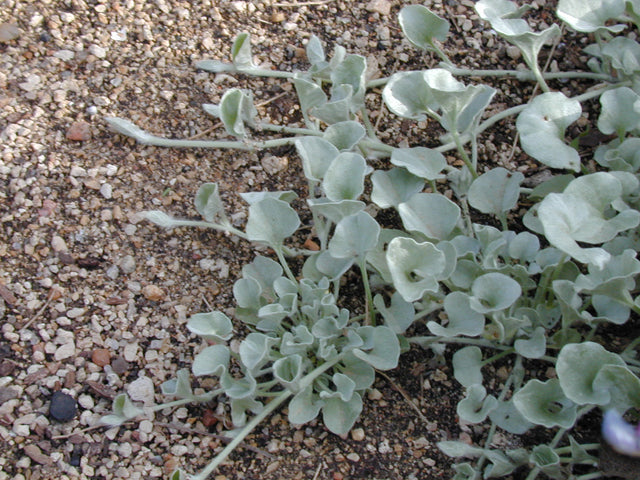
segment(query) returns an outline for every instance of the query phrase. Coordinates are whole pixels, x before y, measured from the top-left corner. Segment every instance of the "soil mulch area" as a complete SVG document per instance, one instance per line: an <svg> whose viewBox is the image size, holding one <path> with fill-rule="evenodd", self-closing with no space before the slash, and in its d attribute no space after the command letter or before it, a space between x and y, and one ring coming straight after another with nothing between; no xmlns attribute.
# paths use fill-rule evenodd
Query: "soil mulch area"
<svg viewBox="0 0 640 480"><path fill-rule="evenodd" d="M337 44L367 57L373 77L438 65L436 58L413 49L402 37L396 15L406 2L396 0L238 1L125 0L108 2L85 0L4 0L0 9L0 259L0 440L0 479L122 479L161 478L178 465L195 472L224 444L216 435L223 430L226 413L215 404L176 409L158 414L155 419L112 429L96 426L120 391L150 403L162 401L158 386L190 363L203 344L184 328L189 315L213 308L228 311L233 307L232 285L255 254L254 247L224 234L188 229L164 231L141 219L141 210L160 209L175 216L196 217L192 199L202 181L218 182L227 210L241 227L248 209L237 193L258 190L294 190L304 199L305 187L294 148L257 153L165 149L143 146L109 131L102 117L114 115L130 119L149 132L176 138L225 138L224 128L200 109L201 103L218 103L227 87L252 88L262 117L277 124L300 122L292 85L285 81L195 71L194 62L206 58L227 59L234 35L242 30L252 33L255 57L262 66L290 71L307 67L303 44L313 33L321 38L329 54ZM451 460L440 453L434 443L447 439L472 440L482 431L458 424L454 409L461 392L448 367L431 363L432 354L416 348L404 356L398 369L379 376L351 436L342 440L316 422L294 429L282 411L257 429L212 477L218 479L427 479L452 477ZM520 58L485 28L473 10L473 1L422 2L452 22L451 33L443 49L461 66L517 69ZM383 139L393 144L431 145L441 132L432 122L402 122L385 112L377 92L367 95ZM482 160L529 172L536 167L513 144L513 127L507 123L485 135ZM491 108L503 109L531 95L531 86L505 81ZM72 398L71 420L53 418L51 407L55 391ZM563 44L559 62L581 63L580 42ZM550 1L534 14L541 27L553 10Z"/></svg>

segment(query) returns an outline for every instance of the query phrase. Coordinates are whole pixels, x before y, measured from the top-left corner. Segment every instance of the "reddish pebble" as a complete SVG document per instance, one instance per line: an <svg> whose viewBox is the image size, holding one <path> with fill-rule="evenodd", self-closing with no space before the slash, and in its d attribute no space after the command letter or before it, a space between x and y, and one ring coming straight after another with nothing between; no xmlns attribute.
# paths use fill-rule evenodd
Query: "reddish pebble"
<svg viewBox="0 0 640 480"><path fill-rule="evenodd" d="M110 352L106 349L97 349L92 352L91 359L93 363L101 367L103 367L110 364L111 359Z"/></svg>
<svg viewBox="0 0 640 480"><path fill-rule="evenodd" d="M209 409L208 409L203 412L202 419L203 425L208 428L217 424L218 420L218 419L213 411Z"/></svg>
<svg viewBox="0 0 640 480"><path fill-rule="evenodd" d="M166 294L163 290L158 287L154 285L147 285L141 290L145 298L152 301L160 301L165 298Z"/></svg>
<svg viewBox="0 0 640 480"><path fill-rule="evenodd" d="M67 131L66 135L67 139L74 141L86 141L91 139L91 134L90 125L86 122L81 121L77 121L72 124Z"/></svg>

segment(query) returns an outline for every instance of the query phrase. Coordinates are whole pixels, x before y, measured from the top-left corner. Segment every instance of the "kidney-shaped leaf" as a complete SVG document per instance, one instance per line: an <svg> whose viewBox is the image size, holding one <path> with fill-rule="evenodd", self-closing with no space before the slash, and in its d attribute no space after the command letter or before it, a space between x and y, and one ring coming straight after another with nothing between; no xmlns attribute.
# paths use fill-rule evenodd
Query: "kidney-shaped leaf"
<svg viewBox="0 0 640 480"><path fill-rule="evenodd" d="M470 303L470 297L462 292L456 291L448 294L444 302L444 307L448 317L448 324L444 327L434 321L429 321L427 324L428 329L435 335L447 337L454 337L459 335L474 336L478 336L484 331L485 319L484 315L471 308Z"/></svg>
<svg viewBox="0 0 640 480"><path fill-rule="evenodd" d="M406 38L413 44L419 48L426 50L432 49L434 39L441 41L445 41L449 28L449 22L430 11L429 9L421 5L409 5L402 8L399 14L398 19L403 32Z"/></svg>
<svg viewBox="0 0 640 480"><path fill-rule="evenodd" d="M503 310L509 307L520 297L522 290L517 281L503 274L496 272L492 272L483 275L475 279L471 288L472 295L469 300L470 308L482 314Z"/></svg>
<svg viewBox="0 0 640 480"><path fill-rule="evenodd" d="M200 186L196 194L195 201L195 205L198 212L207 222L215 222L219 216L224 217L223 205L219 193L218 185L215 183L205 183Z"/></svg>
<svg viewBox="0 0 640 480"><path fill-rule="evenodd" d="M542 382L536 379L530 381L514 395L513 400L514 404L518 410L526 419L535 424L544 426L548 428L559 426L566 428L570 428L575 422L577 415L577 408L575 404L565 396L561 387L557 379L551 379L546 382Z"/></svg>
<svg viewBox="0 0 640 480"><path fill-rule="evenodd" d="M593 384L594 390L607 392L609 396L609 400L604 408L624 412L630 408L640 408L640 379L628 367L620 365L605 365L600 370L594 379Z"/></svg>
<svg viewBox="0 0 640 480"><path fill-rule="evenodd" d="M426 83L422 72L416 71L409 72L400 72L392 75L383 90L382 96L385 103L391 112L401 117L419 120L424 120L426 117L425 113L431 110L435 111L438 106L434 99Z"/></svg>
<svg viewBox="0 0 640 480"><path fill-rule="evenodd" d="M556 369L560 385L566 396L578 405L590 404L605 405L610 401L610 396L607 390L598 389L593 383L602 368L606 365L616 365L625 366L624 362L618 355L608 351L599 344L592 342L566 344L560 351L556 365Z"/></svg>
<svg viewBox="0 0 640 480"><path fill-rule="evenodd" d="M600 98L602 108L597 124L600 131L606 134L616 134L622 138L626 133L640 129L640 96L634 91L627 87L621 87L616 89L607 91L602 94Z"/></svg>
<svg viewBox="0 0 640 480"><path fill-rule="evenodd" d="M230 358L230 352L227 346L219 344L217 345L209 346L196 355L192 364L192 371L195 376L212 375L223 376L227 371Z"/></svg>
<svg viewBox="0 0 640 480"><path fill-rule="evenodd" d="M302 137L295 140L296 148L302 160L303 170L306 178L312 181L320 182L323 178L330 164L340 153L338 149L330 142L320 137L310 136Z"/></svg>
<svg viewBox="0 0 640 480"><path fill-rule="evenodd" d="M365 257L366 253L376 247L380 230L378 223L367 212L361 211L353 215L343 218L336 226L334 234L329 243L328 249L332 256L339 259L344 258L348 259Z"/></svg>
<svg viewBox="0 0 640 480"><path fill-rule="evenodd" d="M360 394L356 392L352 396L349 401L344 401L340 398L336 397L325 398L325 403L322 408L323 420L326 427L333 433L339 435L345 435L352 428L359 416L363 407L363 403Z"/></svg>
<svg viewBox="0 0 640 480"><path fill-rule="evenodd" d="M621 16L625 10L625 0L561 0L558 2L557 13L558 17L567 23L575 30L580 32L589 33L607 30L613 33L618 33L625 29L625 25L619 24L608 26L607 21Z"/></svg>
<svg viewBox="0 0 640 480"><path fill-rule="evenodd" d="M369 170L367 166L366 161L361 155L349 152L345 152L338 155L329 166L325 173L322 187L327 197L332 201L351 200L357 199L364 192L364 179Z"/></svg>
<svg viewBox="0 0 640 480"><path fill-rule="evenodd" d="M366 132L363 126L359 123L355 121L344 121L328 126L323 135L323 138L331 143L339 150L350 150L365 136Z"/></svg>
<svg viewBox="0 0 640 480"><path fill-rule="evenodd" d="M273 364L273 375L280 383L291 391L295 393L299 391L299 381L304 373L304 368L302 358L299 354L291 354L278 359Z"/></svg>
<svg viewBox="0 0 640 480"><path fill-rule="evenodd" d="M249 211L249 217L246 226L246 231L248 239L252 241L261 242L265 243L272 247L282 245L285 239L294 234L301 223L296 212L287 202L273 198L266 198L263 200L250 206Z"/></svg>
<svg viewBox="0 0 640 480"><path fill-rule="evenodd" d="M551 92L542 94L534 98L518 117L516 124L517 129L521 137L521 144L524 151L536 159L553 168L563 168L579 171L580 165L580 159L577 151L565 143L564 138L566 128L580 117L582 110L578 100L570 99L558 92Z"/></svg>
<svg viewBox="0 0 640 480"><path fill-rule="evenodd" d="M400 204L398 210L404 225L407 230L419 232L432 239L444 240L448 238L456 226L460 217L460 208L453 202L444 196L439 194L431 193L418 193L413 196L406 202Z"/></svg>
<svg viewBox="0 0 640 480"><path fill-rule="evenodd" d="M191 316L187 324L187 328L193 333L202 337L208 340L219 341L225 341L232 337L232 325L231 321L223 312L216 311L205 313L201 313Z"/></svg>
<svg viewBox="0 0 640 480"><path fill-rule="evenodd" d="M412 303L405 301L397 291L392 294L390 307L386 307L383 297L379 294L374 297L374 305L380 314L383 316L385 325L392 329L397 334L403 334L406 330L414 321L415 309Z"/></svg>
<svg viewBox="0 0 640 480"><path fill-rule="evenodd" d="M372 185L371 200L377 205L382 208L397 207L401 203L405 202L411 198L414 194L418 193L423 189L425 182L421 178L414 175L403 168L393 168L387 171L377 170L371 176Z"/></svg>
<svg viewBox="0 0 640 480"><path fill-rule="evenodd" d="M247 132L245 128L245 123L250 126L254 126L257 112L253 104L253 100L251 92L239 89L229 89L222 97L217 112L224 125L228 133L237 137L242 138L247 137Z"/></svg>
<svg viewBox="0 0 640 480"><path fill-rule="evenodd" d="M436 292L438 288L438 280L442 280L442 273L448 271L446 254L430 242L419 243L410 238L397 237L389 242L386 256L388 265L394 285L397 290L407 302L413 302L419 300L427 292Z"/></svg>
<svg viewBox="0 0 640 480"><path fill-rule="evenodd" d="M278 343L278 339L261 333L253 332L248 334L246 338L241 343L239 349L239 354L243 364L251 371L255 371L270 360L271 349Z"/></svg>
<svg viewBox="0 0 640 480"><path fill-rule="evenodd" d="M291 400L288 407L288 417L290 422L295 425L298 425L306 423L316 418L325 402L318 398L313 392L313 386L310 385L303 390L297 393Z"/></svg>
<svg viewBox="0 0 640 480"><path fill-rule="evenodd" d="M524 175L519 172L511 172L501 167L497 167L483 174L472 183L468 193L468 199L471 206L484 213L490 214L499 215L510 210L516 206L519 196L521 182L524 180Z"/></svg>
<svg viewBox="0 0 640 480"><path fill-rule="evenodd" d="M445 178L441 172L447 165L444 155L436 150L423 147L414 147L412 148L396 148L392 151L391 158L391 163L397 166L406 168L412 174L430 181Z"/></svg>
<svg viewBox="0 0 640 480"><path fill-rule="evenodd" d="M373 331L373 347L369 350L365 351L356 347L352 352L354 356L366 362L375 368L381 370L388 370L396 367L397 365L400 353L400 345L397 336L391 328L384 326L376 326Z"/></svg>
<svg viewBox="0 0 640 480"><path fill-rule="evenodd" d="M481 372L482 362L482 352L477 346L468 346L459 350L453 355L452 362L454 370L454 376L464 387L470 387L473 385L482 385L483 377Z"/></svg>
<svg viewBox="0 0 640 480"><path fill-rule="evenodd" d="M471 423L479 423L485 420L491 411L495 409L498 404L497 399L491 395L486 396L486 389L482 385L476 384L467 388L465 398L458 403L457 408L457 412L460 418L465 421Z"/></svg>

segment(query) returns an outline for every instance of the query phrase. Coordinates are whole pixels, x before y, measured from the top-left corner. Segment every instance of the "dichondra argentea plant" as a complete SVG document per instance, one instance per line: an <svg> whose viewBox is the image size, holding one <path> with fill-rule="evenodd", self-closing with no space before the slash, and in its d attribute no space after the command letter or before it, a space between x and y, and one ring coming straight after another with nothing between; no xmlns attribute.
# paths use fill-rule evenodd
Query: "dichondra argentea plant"
<svg viewBox="0 0 640 480"><path fill-rule="evenodd" d="M638 318L640 301L637 291L640 208L640 109L640 45L627 32L640 24L640 1L559 0L556 14L566 28L593 35L594 43L585 48L591 71L546 73L538 57L543 48L562 39L559 24L535 32L524 17L530 7L503 0L479 0L474 8L499 37L519 48L528 70L470 70L457 67L442 48L450 23L419 4L403 7L398 18L403 33L414 46L440 57L439 68L395 73L387 78L368 80L366 59L337 46L329 59L319 39L312 35L306 46L310 69L293 73L261 69L254 61L248 33L239 34L232 45L232 62L202 61L196 66L207 71L278 77L294 83L305 126L274 125L260 121L250 91L236 88L226 91L218 105L203 105L206 112L220 119L234 140L174 140L152 135L123 118L106 119L115 130L144 144L174 147L261 149L294 144L302 163L318 251L296 250L284 244L300 227L299 216L289 203L297 196L293 191L243 193L250 207L244 230L232 226L214 182L201 185L194 202L202 221L176 219L160 211L146 211L146 218L163 227L191 226L216 229L271 248L276 257L257 256L234 285L235 318L251 331L233 351L228 344L233 335L233 320L220 311L194 314L187 329L211 343L194 356L191 372L182 370L161 388L173 400L154 409L193 402L226 401L233 423L232 440L198 475L175 471L171 479L205 479L262 420L286 404L290 423L303 424L319 417L331 432L342 435L351 429L362 411L364 393L374 382L375 371L396 368L400 354L413 343L440 353L454 347L453 371L465 394L457 406L457 416L466 423L488 423L488 434L481 445L445 440L437 445L446 454L461 460L454 466L456 480L501 477L520 469L531 480L542 474L552 478L598 478L597 444L579 444L570 432L593 409L606 411L604 434L614 449L626 455L639 455L638 434L621 416L640 407L638 337L615 353L599 342L598 329L609 324L620 325ZM501 167L486 170L478 167L479 134L508 117L514 117L521 147L529 156L558 173L534 188L523 188L524 174ZM441 147L400 147L380 142L365 107L365 92L380 87L385 106L404 120L436 120L446 131ZM591 163L582 157L565 132L583 114L582 102L599 98L598 130L616 138L597 147ZM497 91L494 87L460 80L487 76L536 83L541 91L526 103L487 117L486 111ZM554 432L549 442L505 451L491 445L497 430L520 436L536 426ZM339 306L341 278L355 268L362 283L364 313L357 314ZM118 396L105 423L114 426L145 413L125 395ZM509 357L509 374L495 395L488 392L487 364ZM553 81L573 78L593 82L588 90L573 97L552 89ZM217 378L215 389L199 395L191 390L190 374ZM525 366L531 359L555 367L555 378L533 378ZM394 208L400 224L380 226L373 211ZM514 231L513 211L524 199L533 204ZM414 338L406 334L413 322L424 322L429 334ZM475 211L494 217L501 228L475 222ZM451 151L463 161L461 169L448 164L443 153ZM305 256L301 271L293 272L287 258ZM372 169L370 159L389 158L389 169ZM453 200L443 194L445 188L454 190ZM366 182L371 182L371 195L364 195Z"/></svg>

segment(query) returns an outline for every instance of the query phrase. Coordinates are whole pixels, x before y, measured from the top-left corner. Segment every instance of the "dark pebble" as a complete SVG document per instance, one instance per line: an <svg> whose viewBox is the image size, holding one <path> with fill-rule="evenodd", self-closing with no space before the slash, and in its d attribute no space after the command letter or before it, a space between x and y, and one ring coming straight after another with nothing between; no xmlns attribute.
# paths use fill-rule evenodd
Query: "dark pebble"
<svg viewBox="0 0 640 480"><path fill-rule="evenodd" d="M130 367L128 362L122 358L123 357L118 356L111 361L111 366L113 370L117 375L121 375L127 371Z"/></svg>
<svg viewBox="0 0 640 480"><path fill-rule="evenodd" d="M71 420L76 416L77 410L77 402L73 397L65 393L59 391L54 393L51 399L50 409L49 411L52 418L60 422L67 422Z"/></svg>

